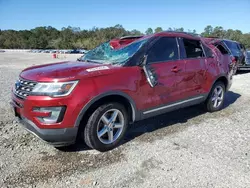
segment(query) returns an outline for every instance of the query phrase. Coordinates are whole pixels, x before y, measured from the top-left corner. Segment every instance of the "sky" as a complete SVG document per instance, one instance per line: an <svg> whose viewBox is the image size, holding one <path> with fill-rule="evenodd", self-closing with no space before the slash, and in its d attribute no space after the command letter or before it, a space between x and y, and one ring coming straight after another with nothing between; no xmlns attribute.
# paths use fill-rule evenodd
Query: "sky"
<svg viewBox="0 0 250 188"><path fill-rule="evenodd" d="M245 33L250 31L250 0L163 0L78 0L0 0L0 30L12 29L17 30L31 29L40 26L51 26L60 29L67 26L78 27L82 29L90 29L94 27L106 27L113 26L120 23L125 29L129 30L136 29L144 33L148 27L154 28L161 27L166 31L169 27L178 28L182 27L186 30L195 28L198 33L202 32L207 25L217 26L221 26L225 29L238 29Z"/></svg>

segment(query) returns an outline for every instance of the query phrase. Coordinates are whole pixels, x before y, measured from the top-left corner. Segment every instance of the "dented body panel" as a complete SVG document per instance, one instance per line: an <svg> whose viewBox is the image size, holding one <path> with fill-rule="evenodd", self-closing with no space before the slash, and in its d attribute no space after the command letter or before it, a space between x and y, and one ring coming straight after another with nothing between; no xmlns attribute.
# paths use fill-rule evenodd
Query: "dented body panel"
<svg viewBox="0 0 250 188"><path fill-rule="evenodd" d="M135 53L128 61L121 65L104 64L87 62L88 61L65 62L31 67L26 69L21 72L20 77L25 80L31 80L35 82L63 82L67 81L78 80L78 83L70 95L63 97L37 96L29 96L24 100L19 98L12 92L12 102L19 117L27 119L32 122L37 129L68 129L78 127L82 119L89 108L99 100L108 96L119 96L124 98L130 105L126 108L131 108L132 121L136 121L176 109L205 101L213 85L217 80L222 78L226 80L227 87L230 87L232 80L232 71L230 67L231 61L229 55L222 55L218 49L197 37L186 34L170 32L161 32L153 35L131 39L126 39L126 42L117 44L116 40L110 41L114 48L119 48L123 45L127 46L134 41L149 38L148 42ZM174 37L178 42L178 59L164 62L154 63L150 65L157 76L157 85L153 87L150 86L141 66L140 67L141 59L149 51L154 42L162 37ZM49 126L40 122L33 110L36 107L49 107L58 106L65 106L66 110L61 122L51 124ZM211 51L212 56L208 56L196 58L186 58L183 54L185 50L183 45L180 42L182 38L199 41Z"/></svg>

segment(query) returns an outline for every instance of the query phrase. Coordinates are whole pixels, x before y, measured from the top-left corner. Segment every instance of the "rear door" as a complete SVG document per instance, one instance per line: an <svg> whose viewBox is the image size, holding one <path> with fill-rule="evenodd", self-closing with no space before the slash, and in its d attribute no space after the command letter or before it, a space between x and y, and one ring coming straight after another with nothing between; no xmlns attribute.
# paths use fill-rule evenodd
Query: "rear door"
<svg viewBox="0 0 250 188"><path fill-rule="evenodd" d="M180 82L178 88L182 88L183 98L190 98L204 94L206 92L202 86L206 81L206 71L208 66L208 62L203 49L202 44L200 40L196 40L183 38L180 38L179 41L180 41L181 49L181 58L185 60L185 75L182 82Z"/></svg>

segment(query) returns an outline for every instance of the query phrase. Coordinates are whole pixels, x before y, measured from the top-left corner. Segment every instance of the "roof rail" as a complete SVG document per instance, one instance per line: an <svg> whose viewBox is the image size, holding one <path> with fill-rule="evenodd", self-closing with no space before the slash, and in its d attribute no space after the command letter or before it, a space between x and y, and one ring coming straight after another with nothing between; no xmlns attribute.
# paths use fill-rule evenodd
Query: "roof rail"
<svg viewBox="0 0 250 188"><path fill-rule="evenodd" d="M189 32L175 31L169 30L165 30L167 31L161 31L163 32L176 33L185 34L195 37L201 37L201 35Z"/></svg>
<svg viewBox="0 0 250 188"><path fill-rule="evenodd" d="M212 36L208 36L210 37L203 37L206 38L215 38L215 39L220 37Z"/></svg>

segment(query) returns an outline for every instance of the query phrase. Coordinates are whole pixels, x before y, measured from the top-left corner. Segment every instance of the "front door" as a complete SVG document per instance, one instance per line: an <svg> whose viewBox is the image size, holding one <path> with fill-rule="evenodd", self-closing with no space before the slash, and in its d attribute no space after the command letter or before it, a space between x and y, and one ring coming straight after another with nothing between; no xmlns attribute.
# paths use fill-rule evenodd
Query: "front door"
<svg viewBox="0 0 250 188"><path fill-rule="evenodd" d="M141 95L144 100L144 109L153 109L177 101L180 97L179 89L177 83L181 82L183 78L183 74L185 71L185 65L183 60L180 60L179 51L177 43L177 39L173 37L162 37L157 40L149 50L147 55L147 62L154 70L157 76L158 84L154 87L150 87L144 75L141 86Z"/></svg>

